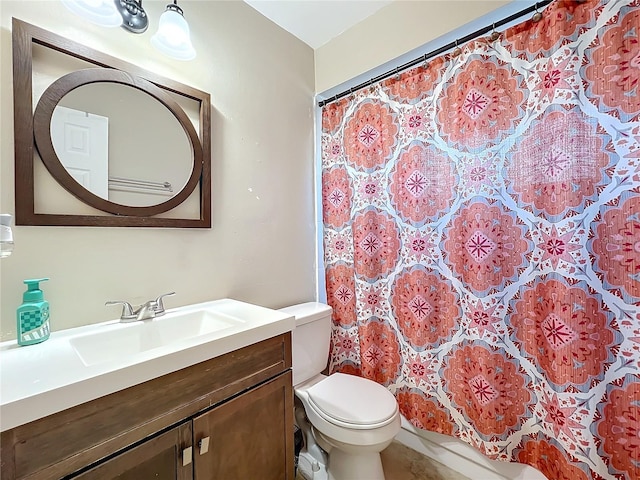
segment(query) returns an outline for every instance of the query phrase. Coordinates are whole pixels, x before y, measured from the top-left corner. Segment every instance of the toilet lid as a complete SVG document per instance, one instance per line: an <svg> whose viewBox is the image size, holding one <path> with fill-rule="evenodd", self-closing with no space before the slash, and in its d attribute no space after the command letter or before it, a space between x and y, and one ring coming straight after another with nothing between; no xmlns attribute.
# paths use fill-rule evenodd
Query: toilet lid
<svg viewBox="0 0 640 480"><path fill-rule="evenodd" d="M382 423L394 417L397 411L397 403L394 396L384 387L370 380L351 375L336 373L309 388L308 392L309 400L318 411L323 413L328 417L347 423L357 425L370 425Z"/></svg>

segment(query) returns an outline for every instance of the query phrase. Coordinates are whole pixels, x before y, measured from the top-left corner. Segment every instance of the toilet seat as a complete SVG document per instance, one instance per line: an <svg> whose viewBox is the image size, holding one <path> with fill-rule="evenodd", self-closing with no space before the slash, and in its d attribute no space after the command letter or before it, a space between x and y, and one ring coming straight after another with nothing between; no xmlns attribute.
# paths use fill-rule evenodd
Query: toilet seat
<svg viewBox="0 0 640 480"><path fill-rule="evenodd" d="M369 380L350 375L336 373L328 377L321 374L293 387L295 394L301 401L316 438L322 438L324 442L343 451L355 449L361 453L373 449L379 452L397 435L401 427L399 408L394 396L383 386ZM314 394L314 401L310 398ZM361 414L368 411L367 415ZM324 409L320 408L319 403Z"/></svg>
<svg viewBox="0 0 640 480"><path fill-rule="evenodd" d="M316 414L331 424L345 428L359 430L368 430L383 427L391 423L397 418L398 406L396 399L386 388L370 380L356 376L336 373L309 387L307 391L309 407L313 408Z"/></svg>

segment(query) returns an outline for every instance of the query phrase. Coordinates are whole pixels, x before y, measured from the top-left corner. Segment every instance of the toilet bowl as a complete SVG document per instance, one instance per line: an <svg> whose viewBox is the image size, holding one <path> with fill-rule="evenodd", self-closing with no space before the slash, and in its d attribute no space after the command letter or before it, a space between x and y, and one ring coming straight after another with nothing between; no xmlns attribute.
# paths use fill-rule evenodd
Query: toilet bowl
<svg viewBox="0 0 640 480"><path fill-rule="evenodd" d="M337 373L328 377L321 375L294 387L295 394L301 401L308 419L313 427L314 439L328 455L328 478L338 480L383 480L384 476L379 453L388 446L400 430L400 415L396 400L388 390L375 382L355 376Z"/></svg>
<svg viewBox="0 0 640 480"><path fill-rule="evenodd" d="M312 302L285 308L281 310L296 317L296 328L292 333L294 392L299 401L296 416L297 422L303 433L305 444L300 455L299 467L303 476L310 480L385 480L379 453L389 445L400 430L401 423L398 405L394 397L385 387L370 380L355 376L338 373L328 376L321 374L325 367L329 352L329 343L331 331L331 307L319 303Z"/></svg>

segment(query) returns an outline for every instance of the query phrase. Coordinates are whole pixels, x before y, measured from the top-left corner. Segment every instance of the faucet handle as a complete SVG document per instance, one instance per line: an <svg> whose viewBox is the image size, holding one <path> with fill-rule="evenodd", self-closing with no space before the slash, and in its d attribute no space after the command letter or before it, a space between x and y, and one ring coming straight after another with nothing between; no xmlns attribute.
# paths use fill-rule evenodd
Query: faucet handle
<svg viewBox="0 0 640 480"><path fill-rule="evenodd" d="M163 298L167 296L171 296L175 295L175 292L168 292L170 293L163 294L157 297L154 302L155 304L155 308L156 316L161 315L165 313L165 311L163 303Z"/></svg>
<svg viewBox="0 0 640 480"><path fill-rule="evenodd" d="M121 320L133 320L137 318L135 313L134 313L132 305L128 302L124 301L107 301L104 306L117 305L123 305L121 316Z"/></svg>

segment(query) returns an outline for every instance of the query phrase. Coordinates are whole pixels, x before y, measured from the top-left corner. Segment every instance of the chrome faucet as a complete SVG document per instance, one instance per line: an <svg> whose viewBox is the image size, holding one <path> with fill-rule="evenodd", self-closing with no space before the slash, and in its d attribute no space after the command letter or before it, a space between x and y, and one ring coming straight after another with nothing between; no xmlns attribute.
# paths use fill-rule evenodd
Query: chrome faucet
<svg viewBox="0 0 640 480"><path fill-rule="evenodd" d="M107 301L104 306L117 305L122 304L123 307L120 319L121 322L131 322L137 320L137 314L135 313L131 304L125 301Z"/></svg>
<svg viewBox="0 0 640 480"><path fill-rule="evenodd" d="M163 297L175 295L175 291L158 296L155 300L150 300L139 306L134 308L129 302L123 301L108 301L104 304L107 306L112 305L122 305L123 307L120 319L121 322L130 322L151 319L164 315L165 311L163 301Z"/></svg>

